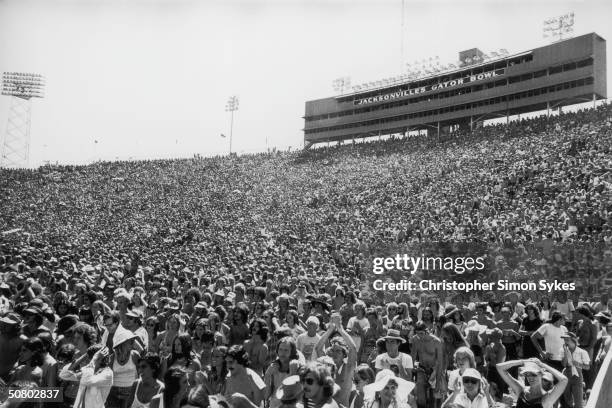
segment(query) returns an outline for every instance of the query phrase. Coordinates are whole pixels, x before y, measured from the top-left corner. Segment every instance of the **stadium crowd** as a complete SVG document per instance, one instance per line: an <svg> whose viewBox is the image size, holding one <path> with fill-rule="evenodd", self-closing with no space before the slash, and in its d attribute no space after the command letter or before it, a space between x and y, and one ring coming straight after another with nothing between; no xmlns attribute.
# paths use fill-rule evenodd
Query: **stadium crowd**
<svg viewBox="0 0 612 408"><path fill-rule="evenodd" d="M8 391L58 387L62 401L41 403L58 407L209 407L401 408L514 406L523 407L581 407L612 342L612 107L603 104L599 108L458 132L440 138L420 136L286 153L177 160L97 163L87 166L45 166L35 170L0 170L0 279L0 399L5 407L28 407L42 404L10 397ZM575 292L377 292L372 289L371 257L400 250L429 255L454 255L459 244L467 245L462 251L485 256L487 270L459 275L445 270L418 271L408 279L460 279L523 282L551 279L576 283Z"/></svg>

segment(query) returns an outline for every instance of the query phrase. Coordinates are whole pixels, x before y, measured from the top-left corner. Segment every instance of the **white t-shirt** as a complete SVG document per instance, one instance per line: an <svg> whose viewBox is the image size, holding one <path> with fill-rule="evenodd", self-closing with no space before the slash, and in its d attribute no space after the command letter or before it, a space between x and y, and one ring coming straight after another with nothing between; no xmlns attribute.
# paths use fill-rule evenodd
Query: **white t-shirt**
<svg viewBox="0 0 612 408"><path fill-rule="evenodd" d="M407 354L400 352L397 357L393 358L389 357L388 353L382 354L376 357L375 362L375 368L378 370L386 369L390 369L394 371L392 367L394 366L401 367L405 369L413 369L413 361L411 356ZM410 381L412 380L408 378L403 378Z"/></svg>
<svg viewBox="0 0 612 408"><path fill-rule="evenodd" d="M347 324L347 329L353 330L354 325L359 324L357 325L361 326L363 333L368 327L369 329L369 323L367 319L367 318L358 319L355 315L349 319L349 320ZM357 350L361 349L360 348L361 340L362 337L358 335L351 334L351 336L355 344Z"/></svg>
<svg viewBox="0 0 612 408"><path fill-rule="evenodd" d="M465 392L461 392L454 401L455 404L464 408L489 408L489 404L484 394L482 393L477 394L473 401L469 399L469 398Z"/></svg>
<svg viewBox="0 0 612 408"><path fill-rule="evenodd" d="M302 333L297 337L296 344L297 349L302 352L307 362L308 361L314 361L316 358L315 346L321 337L317 334L311 338L307 333Z"/></svg>
<svg viewBox="0 0 612 408"><path fill-rule="evenodd" d="M564 339L560 336L567 334L567 328L564 326L557 327L550 323L545 323L536 331L543 336L545 343L545 348L547 352L552 354L552 360L559 361L563 360L563 351Z"/></svg>

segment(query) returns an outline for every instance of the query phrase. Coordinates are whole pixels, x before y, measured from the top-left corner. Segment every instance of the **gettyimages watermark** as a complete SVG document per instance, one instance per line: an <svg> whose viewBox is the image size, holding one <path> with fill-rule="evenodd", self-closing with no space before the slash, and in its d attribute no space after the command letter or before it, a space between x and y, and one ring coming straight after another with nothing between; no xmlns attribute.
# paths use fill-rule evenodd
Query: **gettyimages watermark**
<svg viewBox="0 0 612 408"><path fill-rule="evenodd" d="M482 292L501 291L505 292L528 291L541 291L548 292L576 290L576 282L548 276L534 265L515 259L506 259L500 255L499 249L482 243L419 243L408 245L398 245L378 248L371 254L366 281L367 290L378 292L407 292L411 293L432 292ZM511 252L505 251L506 257L511 258ZM513 264L514 268L508 267L508 261Z"/></svg>

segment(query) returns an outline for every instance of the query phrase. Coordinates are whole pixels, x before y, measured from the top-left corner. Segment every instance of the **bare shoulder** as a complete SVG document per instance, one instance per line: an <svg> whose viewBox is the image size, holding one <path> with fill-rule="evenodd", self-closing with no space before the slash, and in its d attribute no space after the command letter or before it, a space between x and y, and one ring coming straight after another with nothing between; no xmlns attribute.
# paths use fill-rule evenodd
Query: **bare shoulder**
<svg viewBox="0 0 612 408"><path fill-rule="evenodd" d="M162 394L157 394L151 399L149 407L152 408L158 408L160 407Z"/></svg>

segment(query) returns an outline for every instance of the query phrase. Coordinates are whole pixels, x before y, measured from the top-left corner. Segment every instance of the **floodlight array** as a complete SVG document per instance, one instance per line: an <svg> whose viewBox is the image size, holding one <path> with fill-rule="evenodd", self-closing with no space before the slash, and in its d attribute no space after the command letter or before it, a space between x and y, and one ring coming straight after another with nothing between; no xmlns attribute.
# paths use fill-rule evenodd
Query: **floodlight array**
<svg viewBox="0 0 612 408"><path fill-rule="evenodd" d="M43 76L39 74L15 72L4 72L2 76L2 95L6 95L15 96L28 99L33 97L44 98L44 89L45 81Z"/></svg>

